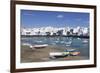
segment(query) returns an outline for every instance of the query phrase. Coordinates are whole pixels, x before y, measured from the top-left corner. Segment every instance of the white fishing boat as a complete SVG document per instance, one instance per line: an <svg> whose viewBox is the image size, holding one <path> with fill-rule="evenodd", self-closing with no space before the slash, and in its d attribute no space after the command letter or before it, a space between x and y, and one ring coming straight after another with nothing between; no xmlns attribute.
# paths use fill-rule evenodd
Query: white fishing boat
<svg viewBox="0 0 100 73"><path fill-rule="evenodd" d="M48 46L48 44L44 44L40 45L33 45L32 47L37 49L42 48L44 48Z"/></svg>
<svg viewBox="0 0 100 73"><path fill-rule="evenodd" d="M38 43L42 43L44 41L35 41Z"/></svg>
<svg viewBox="0 0 100 73"><path fill-rule="evenodd" d="M26 43L22 43L23 46L30 46L32 44Z"/></svg>
<svg viewBox="0 0 100 73"><path fill-rule="evenodd" d="M63 52L50 52L49 55L52 56L59 56L64 55Z"/></svg>
<svg viewBox="0 0 100 73"><path fill-rule="evenodd" d="M81 38L76 38L79 40L81 40Z"/></svg>
<svg viewBox="0 0 100 73"><path fill-rule="evenodd" d="M66 51L71 52L75 51L77 49L66 49Z"/></svg>
<svg viewBox="0 0 100 73"><path fill-rule="evenodd" d="M70 46L70 44L66 44L66 46Z"/></svg>
<svg viewBox="0 0 100 73"><path fill-rule="evenodd" d="M50 52L49 54L50 58L54 59L60 57L65 57L65 56L64 52Z"/></svg>
<svg viewBox="0 0 100 73"><path fill-rule="evenodd" d="M65 41L61 41L61 43L65 43Z"/></svg>
<svg viewBox="0 0 100 73"><path fill-rule="evenodd" d="M59 57L63 58L61 57L73 56L77 56L81 53L77 51L74 51L74 49L66 52L50 52L49 54L50 58L54 59L57 58L61 58Z"/></svg>
<svg viewBox="0 0 100 73"><path fill-rule="evenodd" d="M85 43L88 43L88 40L84 40L81 42Z"/></svg>
<svg viewBox="0 0 100 73"><path fill-rule="evenodd" d="M60 41L55 41L55 43L58 43Z"/></svg>
<svg viewBox="0 0 100 73"><path fill-rule="evenodd" d="M66 46L70 46L72 43L72 41L67 42L66 43L65 42Z"/></svg>

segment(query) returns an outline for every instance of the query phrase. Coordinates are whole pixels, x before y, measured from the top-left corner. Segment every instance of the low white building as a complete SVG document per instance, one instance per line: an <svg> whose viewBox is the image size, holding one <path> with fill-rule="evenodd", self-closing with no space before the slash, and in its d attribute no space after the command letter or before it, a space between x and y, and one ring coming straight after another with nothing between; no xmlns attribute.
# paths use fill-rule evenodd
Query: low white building
<svg viewBox="0 0 100 73"><path fill-rule="evenodd" d="M79 26L75 28L67 27L62 27L60 28L48 26L48 27L34 28L22 28L21 31L21 35L47 35L47 33L51 33L49 34L52 35L57 34L58 31L63 31L62 34L64 35L68 35L68 33L69 31L69 34L74 35L76 34L80 36L81 35L89 35L89 28L83 27L79 27ZM74 31L71 31L72 30Z"/></svg>

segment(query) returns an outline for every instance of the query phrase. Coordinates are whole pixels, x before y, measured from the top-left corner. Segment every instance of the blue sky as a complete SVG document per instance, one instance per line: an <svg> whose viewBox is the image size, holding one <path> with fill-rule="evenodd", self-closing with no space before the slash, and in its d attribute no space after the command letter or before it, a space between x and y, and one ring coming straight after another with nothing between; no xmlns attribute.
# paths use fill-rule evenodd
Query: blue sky
<svg viewBox="0 0 100 73"><path fill-rule="evenodd" d="M76 12L63 12L49 11L43 11L29 10L21 10L21 26L24 27L32 28L33 27L45 27L49 26L56 27L75 27L79 26L84 27L88 27L89 25L89 13L84 13L80 12L82 13Z"/></svg>

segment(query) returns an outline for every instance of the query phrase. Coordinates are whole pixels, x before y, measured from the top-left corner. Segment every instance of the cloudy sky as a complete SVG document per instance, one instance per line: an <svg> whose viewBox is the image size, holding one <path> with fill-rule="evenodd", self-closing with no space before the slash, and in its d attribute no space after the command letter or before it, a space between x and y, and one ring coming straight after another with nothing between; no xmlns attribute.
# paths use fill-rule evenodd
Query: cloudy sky
<svg viewBox="0 0 100 73"><path fill-rule="evenodd" d="M82 13L76 12L63 12L49 11L43 11L29 10L21 10L21 26L24 27L45 27L49 26L56 27L78 27L76 26L84 27L88 27L89 25L89 13L84 13L80 12Z"/></svg>

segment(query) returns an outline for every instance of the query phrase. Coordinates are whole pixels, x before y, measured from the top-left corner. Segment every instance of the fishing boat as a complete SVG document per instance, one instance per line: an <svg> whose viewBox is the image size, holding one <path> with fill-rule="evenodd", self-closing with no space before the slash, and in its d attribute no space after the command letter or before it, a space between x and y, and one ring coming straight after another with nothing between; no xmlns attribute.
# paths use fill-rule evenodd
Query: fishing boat
<svg viewBox="0 0 100 73"><path fill-rule="evenodd" d="M73 52L77 49L69 49L71 48L67 49L66 48L65 52Z"/></svg>
<svg viewBox="0 0 100 73"><path fill-rule="evenodd" d="M88 43L88 40L83 40L83 43Z"/></svg>
<svg viewBox="0 0 100 73"><path fill-rule="evenodd" d="M44 41L36 41L36 43L42 43Z"/></svg>
<svg viewBox="0 0 100 73"><path fill-rule="evenodd" d="M68 52L66 52L66 56L64 52L50 52L49 55L51 59L59 58L64 57L66 57Z"/></svg>
<svg viewBox="0 0 100 73"><path fill-rule="evenodd" d="M76 56L80 54L80 52L78 51L75 50L77 49L67 49L67 52L69 52L69 55L72 56Z"/></svg>
<svg viewBox="0 0 100 73"><path fill-rule="evenodd" d="M72 41L67 42L66 43L65 42L66 46L70 46L72 43Z"/></svg>
<svg viewBox="0 0 100 73"><path fill-rule="evenodd" d="M30 46L32 44L26 43L22 43L23 46Z"/></svg>
<svg viewBox="0 0 100 73"><path fill-rule="evenodd" d="M76 56L80 54L80 52L71 52L70 55L72 56Z"/></svg>
<svg viewBox="0 0 100 73"><path fill-rule="evenodd" d="M81 40L81 38L76 38L79 40Z"/></svg>
<svg viewBox="0 0 100 73"><path fill-rule="evenodd" d="M50 58L54 59L57 58L61 58L69 56L77 56L81 53L77 51L76 51L73 49L68 51L62 52L50 52L49 54Z"/></svg>
<svg viewBox="0 0 100 73"><path fill-rule="evenodd" d="M48 46L48 44L44 44L40 45L33 45L32 48L41 49L39 48L44 48Z"/></svg>

